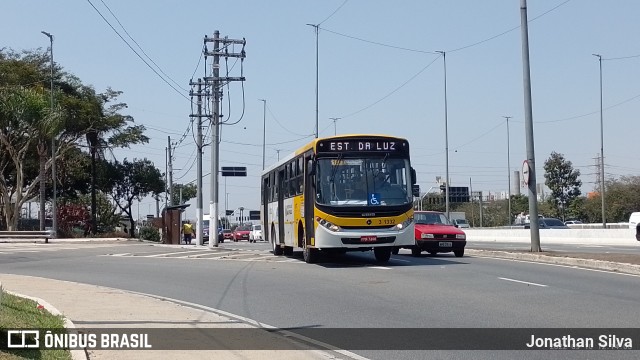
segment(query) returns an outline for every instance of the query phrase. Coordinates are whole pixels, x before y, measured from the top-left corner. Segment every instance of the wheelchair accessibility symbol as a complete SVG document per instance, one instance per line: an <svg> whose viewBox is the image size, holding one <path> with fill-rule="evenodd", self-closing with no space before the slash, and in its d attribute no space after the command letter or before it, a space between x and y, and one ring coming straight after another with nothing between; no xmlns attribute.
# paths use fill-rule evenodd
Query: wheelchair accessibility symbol
<svg viewBox="0 0 640 360"><path fill-rule="evenodd" d="M369 204L372 205L380 205L379 196L379 194L377 193L371 193L369 197Z"/></svg>

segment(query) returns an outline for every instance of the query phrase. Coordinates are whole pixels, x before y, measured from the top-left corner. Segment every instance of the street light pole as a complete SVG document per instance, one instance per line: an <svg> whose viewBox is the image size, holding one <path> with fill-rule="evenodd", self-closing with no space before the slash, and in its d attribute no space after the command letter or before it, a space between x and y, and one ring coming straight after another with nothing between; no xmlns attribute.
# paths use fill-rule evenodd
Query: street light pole
<svg viewBox="0 0 640 360"><path fill-rule="evenodd" d="M52 188L53 192L52 199L52 228L53 236L56 237L57 233L57 199L56 176L56 134L52 134L51 144L52 164ZM53 93L54 90L53 85L53 71L54 67L53 50L53 35L45 31L41 31L41 33L48 37L50 41L50 107L51 117L53 113L54 96Z"/></svg>
<svg viewBox="0 0 640 360"><path fill-rule="evenodd" d="M447 94L447 82L446 59L446 51L436 51L437 53L441 53L443 57L444 69L444 100L445 134L445 177L446 181L445 192L445 210L448 219L450 217L449 198L449 189L450 185L449 180L449 167L448 126L448 117Z"/></svg>
<svg viewBox="0 0 640 360"><path fill-rule="evenodd" d="M264 99L260 99L258 100L263 102L263 136L262 157L262 168L264 171L265 167L265 156L266 136L266 100Z"/></svg>
<svg viewBox="0 0 640 360"><path fill-rule="evenodd" d="M316 107L315 130L315 138L319 137L318 131L319 115L319 48L318 44L319 24L306 24L306 25L314 27L316 36Z"/></svg>
<svg viewBox="0 0 640 360"><path fill-rule="evenodd" d="M512 218L511 205L511 188L510 165L510 140L509 123L509 119L513 117L509 116L502 116L506 119L507 137L507 146L508 178L508 192L507 196L508 202L508 226L512 226L511 216Z"/></svg>
<svg viewBox="0 0 640 360"><path fill-rule="evenodd" d="M338 117L332 117L328 119L334 120L333 121L334 125L334 135L337 135L337 128L336 124L337 120L342 119Z"/></svg>
<svg viewBox="0 0 640 360"><path fill-rule="evenodd" d="M606 228L605 205L605 183L604 162L603 139L603 98L602 75L602 59L601 55L597 54L591 54L599 58L599 73L600 95L600 157L600 191L601 201L602 223L603 228Z"/></svg>

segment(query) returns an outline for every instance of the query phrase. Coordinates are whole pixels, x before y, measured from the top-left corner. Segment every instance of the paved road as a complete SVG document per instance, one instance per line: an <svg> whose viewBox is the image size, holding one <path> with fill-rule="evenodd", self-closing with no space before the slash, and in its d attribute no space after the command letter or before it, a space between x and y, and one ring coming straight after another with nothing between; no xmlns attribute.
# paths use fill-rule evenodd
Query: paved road
<svg viewBox="0 0 640 360"><path fill-rule="evenodd" d="M628 246L604 245L572 244L563 244L547 242L542 241L541 247L544 251L565 252L603 253L636 254L640 254L640 242L631 239ZM471 249L509 250L529 250L531 247L529 242L498 242L478 241L476 242L470 241L467 246Z"/></svg>
<svg viewBox="0 0 640 360"><path fill-rule="evenodd" d="M395 328L402 327L428 328L451 327L478 328L534 328L637 327L637 310L640 303L638 292L640 277L575 268L478 257L456 258L450 255L413 257L405 249L385 266L376 265L372 253L352 253L314 265L304 264L298 251L290 258L273 256L265 243L251 244L245 243L223 244L217 249L158 246L136 243L110 244L22 246L23 244L0 244L0 272L39 276L105 286L163 296L219 309L277 327ZM373 359L413 359L428 356L445 359L474 359L553 358L559 356L557 352L469 351L353 351L362 356ZM561 352L561 358L636 358L638 354L623 352Z"/></svg>

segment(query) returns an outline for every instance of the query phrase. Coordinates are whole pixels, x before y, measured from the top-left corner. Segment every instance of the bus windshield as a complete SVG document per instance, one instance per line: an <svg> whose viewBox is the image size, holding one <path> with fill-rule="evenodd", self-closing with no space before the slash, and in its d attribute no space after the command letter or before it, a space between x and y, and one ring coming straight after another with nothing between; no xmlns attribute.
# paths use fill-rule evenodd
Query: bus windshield
<svg viewBox="0 0 640 360"><path fill-rule="evenodd" d="M388 155L381 154L375 157L354 157L320 158L317 162L317 173L316 200L318 204L338 206L378 206L403 205L412 202L410 166L408 159L394 158L389 158Z"/></svg>

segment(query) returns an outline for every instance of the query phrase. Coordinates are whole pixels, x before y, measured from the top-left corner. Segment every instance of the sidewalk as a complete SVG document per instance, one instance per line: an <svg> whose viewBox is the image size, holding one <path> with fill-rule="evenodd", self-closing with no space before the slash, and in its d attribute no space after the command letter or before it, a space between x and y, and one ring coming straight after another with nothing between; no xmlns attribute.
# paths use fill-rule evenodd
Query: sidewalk
<svg viewBox="0 0 640 360"><path fill-rule="evenodd" d="M60 312L72 323L67 327L84 328L184 328L193 329L216 328L256 328L251 325L230 317L157 298L111 288L36 277L5 274L0 274L0 282L5 291L34 298L52 313ZM278 346L278 342L287 342L281 346L295 350L132 350L101 350L75 351L72 354L74 360L92 359L113 359L117 360L132 359L218 359L226 360L237 359L316 359L321 360L334 359L340 355L334 352L314 350L300 343L293 343L288 338L257 329L253 334L252 342Z"/></svg>

